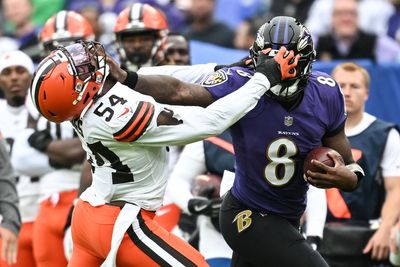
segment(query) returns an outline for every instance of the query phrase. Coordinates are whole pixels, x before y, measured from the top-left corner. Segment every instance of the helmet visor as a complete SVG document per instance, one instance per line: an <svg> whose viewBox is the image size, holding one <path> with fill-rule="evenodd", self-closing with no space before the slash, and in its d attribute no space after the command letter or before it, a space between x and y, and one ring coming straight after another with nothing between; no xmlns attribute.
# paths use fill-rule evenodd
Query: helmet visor
<svg viewBox="0 0 400 267"><path fill-rule="evenodd" d="M77 76L80 80L84 80L91 76L92 73L96 71L96 67L94 66L97 62L92 62L93 58L89 51L90 49L84 42L80 42L64 47L67 52L66 54L71 64L72 70L75 76Z"/></svg>

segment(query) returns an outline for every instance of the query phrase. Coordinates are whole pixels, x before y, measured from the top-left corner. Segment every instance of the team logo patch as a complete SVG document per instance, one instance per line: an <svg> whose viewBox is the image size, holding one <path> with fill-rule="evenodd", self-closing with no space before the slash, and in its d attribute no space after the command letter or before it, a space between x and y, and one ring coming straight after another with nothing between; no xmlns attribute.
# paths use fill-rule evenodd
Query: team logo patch
<svg viewBox="0 0 400 267"><path fill-rule="evenodd" d="M285 116L284 119L284 125L288 127L293 125L293 117L289 116Z"/></svg>
<svg viewBox="0 0 400 267"><path fill-rule="evenodd" d="M207 86L213 86L221 84L227 81L228 79L226 72L223 71L223 70L219 70L209 75L202 83L202 85Z"/></svg>
<svg viewBox="0 0 400 267"><path fill-rule="evenodd" d="M251 214L252 216L252 211L250 210L244 210L237 214L234 219L233 222L234 223L236 222L237 229L238 233L240 233L249 227L252 223Z"/></svg>

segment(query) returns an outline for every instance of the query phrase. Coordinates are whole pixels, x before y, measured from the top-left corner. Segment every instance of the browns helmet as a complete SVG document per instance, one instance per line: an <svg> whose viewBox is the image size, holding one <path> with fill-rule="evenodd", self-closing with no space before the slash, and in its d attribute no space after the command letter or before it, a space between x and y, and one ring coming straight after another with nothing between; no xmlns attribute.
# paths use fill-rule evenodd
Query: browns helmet
<svg viewBox="0 0 400 267"><path fill-rule="evenodd" d="M78 118L89 107L93 100L102 89L108 72L108 67L106 61L104 48L100 43L79 41L80 42L64 47L59 47L48 56L38 65L31 84L30 92L34 105L43 116L49 120L58 123Z"/></svg>
<svg viewBox="0 0 400 267"><path fill-rule="evenodd" d="M155 8L148 4L135 3L127 7L119 14L114 30L117 48L120 59L123 65L133 70L136 70L142 66L153 66L159 64L164 58L164 53L168 31L168 23L162 11ZM140 48L138 46L130 48L126 45L126 41L130 38L137 37L139 36L151 36L152 40L152 44L147 47Z"/></svg>
<svg viewBox="0 0 400 267"><path fill-rule="evenodd" d="M42 29L39 35L39 42L43 45L44 51L46 55L50 52L54 50L59 46L66 46L76 42L78 40L85 40L87 41L94 40L94 32L89 22L81 15L73 11L62 10L58 12L47 20Z"/></svg>

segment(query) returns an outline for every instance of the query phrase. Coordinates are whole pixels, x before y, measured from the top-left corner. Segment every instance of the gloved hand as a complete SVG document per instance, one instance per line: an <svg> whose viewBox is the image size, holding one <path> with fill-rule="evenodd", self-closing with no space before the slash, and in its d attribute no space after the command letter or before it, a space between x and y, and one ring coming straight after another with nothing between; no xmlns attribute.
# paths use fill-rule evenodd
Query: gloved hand
<svg viewBox="0 0 400 267"><path fill-rule="evenodd" d="M53 139L49 131L47 130L44 130L40 131L36 131L30 135L28 139L28 144L29 142L30 146L40 151L41 152L45 152L48 146Z"/></svg>
<svg viewBox="0 0 400 267"><path fill-rule="evenodd" d="M275 56L272 59L269 53L271 50L270 48L263 50L258 57L257 60L256 72L264 74L268 79L270 83L271 87L277 84L286 79L296 77L296 68L300 55L295 56L293 51L288 52L286 48L282 46Z"/></svg>
<svg viewBox="0 0 400 267"><path fill-rule="evenodd" d="M321 242L321 238L318 236L307 236L306 239L307 243L311 245L310 246L315 250L318 250Z"/></svg>
<svg viewBox="0 0 400 267"><path fill-rule="evenodd" d="M254 69L255 67L251 58L249 56L243 58L238 61L231 64L225 65L217 65L214 67L214 71L218 71L220 69L224 68L228 68L237 66L242 67L246 67L250 69Z"/></svg>
<svg viewBox="0 0 400 267"><path fill-rule="evenodd" d="M220 198L209 199L202 197L195 197L191 199L190 199L188 203L188 209L192 214L201 215L205 215L214 218L219 216L219 212L221 207L222 199Z"/></svg>

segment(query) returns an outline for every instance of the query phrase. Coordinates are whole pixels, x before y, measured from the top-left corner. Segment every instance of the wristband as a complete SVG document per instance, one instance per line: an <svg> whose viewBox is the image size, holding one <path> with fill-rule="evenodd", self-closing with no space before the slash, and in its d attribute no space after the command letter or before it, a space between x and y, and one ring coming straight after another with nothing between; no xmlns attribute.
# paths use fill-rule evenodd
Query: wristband
<svg viewBox="0 0 400 267"><path fill-rule="evenodd" d="M136 86L138 79L138 74L135 72L127 70L127 78L125 80L122 84L127 86L132 89L134 89Z"/></svg>
<svg viewBox="0 0 400 267"><path fill-rule="evenodd" d="M350 170L352 172L356 174L358 179L357 183L359 183L365 175L365 174L362 168L359 164L355 163L351 163L353 164L346 165L346 168Z"/></svg>

